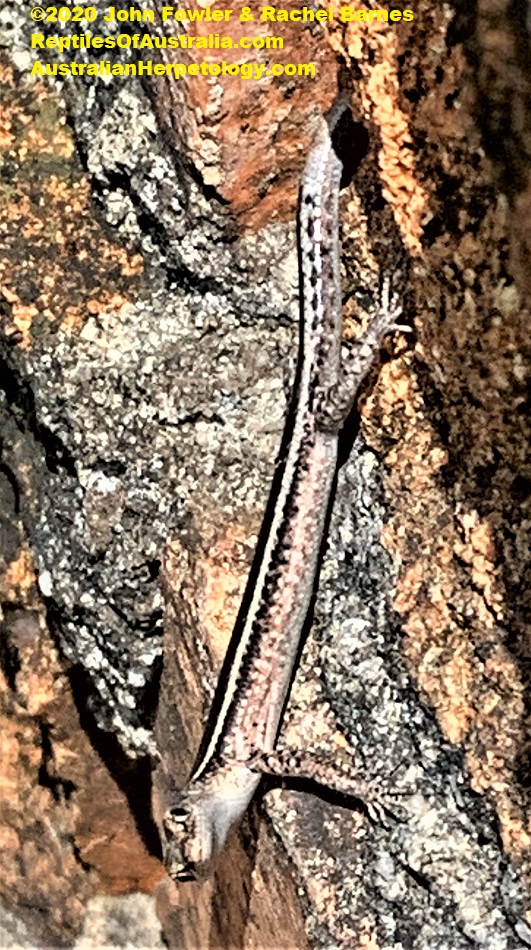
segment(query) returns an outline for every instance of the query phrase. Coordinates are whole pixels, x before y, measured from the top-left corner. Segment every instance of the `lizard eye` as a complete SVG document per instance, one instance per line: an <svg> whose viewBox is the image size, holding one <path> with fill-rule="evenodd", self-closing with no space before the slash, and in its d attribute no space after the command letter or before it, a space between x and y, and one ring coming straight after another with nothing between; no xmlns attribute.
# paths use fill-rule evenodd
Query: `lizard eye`
<svg viewBox="0 0 531 950"><path fill-rule="evenodd" d="M175 866L170 869L170 873L173 879L181 883L194 881L198 881L198 876L191 864L185 864L175 867Z"/></svg>
<svg viewBox="0 0 531 950"><path fill-rule="evenodd" d="M177 806L169 809L168 814L176 821L180 823L184 823L189 817L189 812L185 809L184 809Z"/></svg>

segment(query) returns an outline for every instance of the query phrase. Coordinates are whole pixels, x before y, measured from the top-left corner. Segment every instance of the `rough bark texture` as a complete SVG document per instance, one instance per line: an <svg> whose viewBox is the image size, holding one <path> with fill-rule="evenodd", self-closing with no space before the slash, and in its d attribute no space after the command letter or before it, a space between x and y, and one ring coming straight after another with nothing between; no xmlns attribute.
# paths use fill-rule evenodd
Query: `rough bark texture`
<svg viewBox="0 0 531 950"><path fill-rule="evenodd" d="M1 339L1 595L2 844L0 937L4 946L111 946L211 948L506 950L531 945L529 787L529 353L525 302L529 270L529 38L525 4L483 0L445 5L419 0L413 24L341 24L282 33L300 60L320 63L319 82L277 80L267 83L71 79L61 88L28 79L27 11L15 3L6 17L8 54L2 64ZM355 767L389 791L408 785L399 818L384 826L325 791L271 789L253 808L208 883L175 888L164 875L151 807L150 756L156 739L183 784L196 750L247 574L282 430L297 337L296 194L315 114L329 106L338 85L350 95L358 133L352 147L355 175L341 198L346 331L354 333L383 271L408 276L404 310L415 331L390 343L361 403L359 435L348 427L312 627L293 689L282 739L333 754L338 744L353 752Z"/></svg>

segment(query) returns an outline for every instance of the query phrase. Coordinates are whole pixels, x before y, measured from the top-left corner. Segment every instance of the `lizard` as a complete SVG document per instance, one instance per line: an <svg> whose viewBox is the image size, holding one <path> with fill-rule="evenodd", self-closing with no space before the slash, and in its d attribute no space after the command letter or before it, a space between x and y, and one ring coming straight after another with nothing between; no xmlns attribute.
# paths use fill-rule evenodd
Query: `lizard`
<svg viewBox="0 0 531 950"><path fill-rule="evenodd" d="M238 824L254 796L263 774L284 774L287 768L275 748L313 594L337 464L339 433L355 401L359 388L374 362L386 334L401 327L396 323L401 311L388 281L384 282L378 308L362 337L351 344L345 359L341 351L342 326L338 207L342 168L332 137L348 105L340 99L327 116L320 117L301 181L299 205L300 341L292 404L281 445L279 463L255 557L198 757L185 789L173 795L162 820L164 857L169 874L177 883L206 877L233 827ZM362 779L352 780L348 793L377 807L377 797ZM319 781L319 771L313 763L305 772Z"/></svg>

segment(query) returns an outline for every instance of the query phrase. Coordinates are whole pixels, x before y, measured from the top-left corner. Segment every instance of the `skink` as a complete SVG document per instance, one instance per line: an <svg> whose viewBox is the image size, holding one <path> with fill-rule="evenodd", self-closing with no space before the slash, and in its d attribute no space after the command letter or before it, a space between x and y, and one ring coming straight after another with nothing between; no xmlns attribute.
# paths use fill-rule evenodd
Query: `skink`
<svg viewBox="0 0 531 950"><path fill-rule="evenodd" d="M342 165L333 147L332 134L347 106L340 103L326 118L321 118L305 168L300 191L299 232L301 323L298 365L292 405L282 443L280 462L259 544L213 708L197 762L185 789L175 796L163 818L165 859L169 873L177 881L193 880L205 875L223 848L231 828L242 818L261 780L260 757L274 752L313 590L337 463L338 433L353 404L360 385L379 350L384 334L395 327L399 309L386 288L380 308L363 337L350 348L348 359L341 361L342 330L338 222L338 203Z"/></svg>

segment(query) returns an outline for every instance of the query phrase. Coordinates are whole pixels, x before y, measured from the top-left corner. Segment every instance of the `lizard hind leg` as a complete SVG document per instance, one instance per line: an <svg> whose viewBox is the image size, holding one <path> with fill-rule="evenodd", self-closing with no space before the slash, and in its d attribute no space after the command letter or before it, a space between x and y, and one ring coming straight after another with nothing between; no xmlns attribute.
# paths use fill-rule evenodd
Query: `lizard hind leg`
<svg viewBox="0 0 531 950"><path fill-rule="evenodd" d="M398 293L392 292L390 279L386 277L383 281L378 309L361 337L349 343L348 348L343 348L338 381L331 386L315 393L315 416L317 429L327 432L337 432L342 427L352 408L360 386L378 354L385 336L397 330L409 332L410 328L397 322L402 313Z"/></svg>

